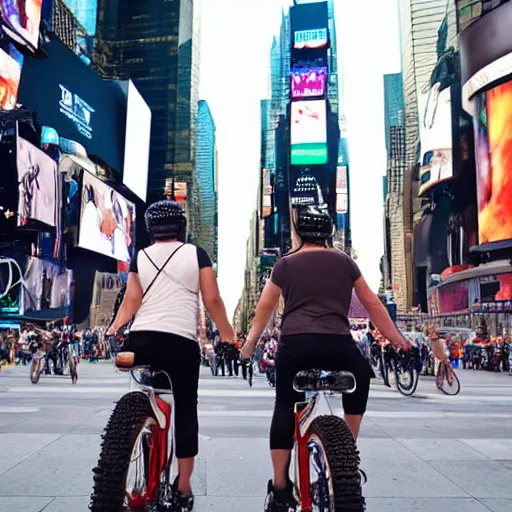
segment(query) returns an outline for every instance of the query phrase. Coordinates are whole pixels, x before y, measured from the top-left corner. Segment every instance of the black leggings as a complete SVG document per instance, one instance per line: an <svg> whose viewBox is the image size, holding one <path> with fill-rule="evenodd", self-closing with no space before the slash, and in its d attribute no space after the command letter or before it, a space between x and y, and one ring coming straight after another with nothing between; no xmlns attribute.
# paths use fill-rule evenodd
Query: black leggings
<svg viewBox="0 0 512 512"><path fill-rule="evenodd" d="M342 397L345 414L354 415L363 415L366 410L370 384L370 380L373 375L371 368L356 343L351 336L341 335L309 334L305 335L281 336L276 359L276 399L270 434L270 449L292 449L294 436L294 404L305 400L304 394L296 392L293 387L293 380L298 371L312 369L337 370L351 371L355 376L357 383L356 391L351 394L344 394Z"/></svg>
<svg viewBox="0 0 512 512"><path fill-rule="evenodd" d="M169 374L172 384L175 408L175 423L176 457L181 458L195 457L198 453L198 387L200 364L200 350L197 342L174 334L150 331L131 331L127 346L123 350L135 352L135 365L150 365L152 369L165 371ZM156 378L155 387L165 389L170 387L167 378L162 375Z"/></svg>

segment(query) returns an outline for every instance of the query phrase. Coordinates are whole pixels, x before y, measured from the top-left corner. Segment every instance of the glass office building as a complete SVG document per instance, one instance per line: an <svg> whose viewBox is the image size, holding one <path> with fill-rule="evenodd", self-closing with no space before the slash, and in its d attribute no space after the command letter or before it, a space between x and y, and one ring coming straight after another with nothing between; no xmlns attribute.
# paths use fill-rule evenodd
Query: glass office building
<svg viewBox="0 0 512 512"><path fill-rule="evenodd" d="M202 100L199 102L197 128L196 165L196 174L199 185L199 193L201 205L200 218L200 230L198 242L208 253L214 262L217 262L216 246L217 234L217 217L216 172L216 127L209 107L206 101Z"/></svg>
<svg viewBox="0 0 512 512"><path fill-rule="evenodd" d="M163 198L166 190L173 189L172 182L186 182L192 190L188 197L193 198L195 181L194 174L196 149L197 113L199 98L199 18L197 2L190 0L178 0L171 2L156 2L152 0L99 0L97 38L94 65L102 77L116 79L132 79L152 111L152 122L148 188L148 202ZM191 232L197 236L199 228L198 209L189 204Z"/></svg>
<svg viewBox="0 0 512 512"><path fill-rule="evenodd" d="M73 13L79 22L85 29L88 35L94 36L96 32L96 24L97 18L98 0L64 0L64 2Z"/></svg>

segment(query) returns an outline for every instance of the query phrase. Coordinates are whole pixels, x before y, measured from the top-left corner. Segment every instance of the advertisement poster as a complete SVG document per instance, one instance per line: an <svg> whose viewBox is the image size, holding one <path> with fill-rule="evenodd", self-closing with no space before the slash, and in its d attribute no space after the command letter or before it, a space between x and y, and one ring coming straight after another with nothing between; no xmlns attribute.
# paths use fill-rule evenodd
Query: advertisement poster
<svg viewBox="0 0 512 512"><path fill-rule="evenodd" d="M347 167L345 166L338 166L337 168L337 172L336 191L338 194L343 193L348 193L347 169Z"/></svg>
<svg viewBox="0 0 512 512"><path fill-rule="evenodd" d="M34 48L38 48L39 34L41 16L42 0L0 0L0 10L1 16L6 23L11 28Z"/></svg>
<svg viewBox="0 0 512 512"><path fill-rule="evenodd" d="M56 226L57 196L57 163L42 151L21 137L17 138L17 170L19 186L18 217L18 226L25 226L31 220L39 221L51 226Z"/></svg>
<svg viewBox="0 0 512 512"><path fill-rule="evenodd" d="M293 69L291 72L291 90L292 98L296 99L298 98L319 97L324 95L325 93L327 77L327 67L314 67L312 68L303 68Z"/></svg>
<svg viewBox="0 0 512 512"><path fill-rule="evenodd" d="M339 214L344 214L348 212L348 194L337 194L336 213Z"/></svg>
<svg viewBox="0 0 512 512"><path fill-rule="evenodd" d="M452 144L452 122L451 87L440 91L440 84L436 83L432 88L418 96L418 109L420 116L420 140L421 148L420 185L419 196L423 195L433 186L443 181L453 177Z"/></svg>
<svg viewBox="0 0 512 512"><path fill-rule="evenodd" d="M134 252L135 216L135 210L134 205L110 187L88 172L83 172L83 178L81 211L78 246L125 262L129 262Z"/></svg>
<svg viewBox="0 0 512 512"><path fill-rule="evenodd" d="M291 165L307 165L324 164L328 161L327 138L326 111L326 102L323 100L316 100L312 101L299 101L291 103Z"/></svg>
<svg viewBox="0 0 512 512"><path fill-rule="evenodd" d="M328 28L323 28L324 29L304 30L296 31L294 34L294 49L319 49L323 48L327 45L328 41Z"/></svg>
<svg viewBox="0 0 512 512"><path fill-rule="evenodd" d="M512 239L512 169L510 163L512 159L512 82L507 82L481 95L475 100L479 102L479 114L475 124L475 131L477 162L477 181L479 236L479 243L499 242Z"/></svg>
<svg viewBox="0 0 512 512"><path fill-rule="evenodd" d="M5 110L11 110L15 108L17 104L17 99L23 61L23 56L12 44L8 44L6 50L0 48L0 109Z"/></svg>

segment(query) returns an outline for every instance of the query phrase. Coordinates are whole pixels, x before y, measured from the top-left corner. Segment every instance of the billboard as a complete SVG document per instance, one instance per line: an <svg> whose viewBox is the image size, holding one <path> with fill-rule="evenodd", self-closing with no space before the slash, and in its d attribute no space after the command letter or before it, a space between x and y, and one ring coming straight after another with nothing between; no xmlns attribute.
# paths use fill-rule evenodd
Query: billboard
<svg viewBox="0 0 512 512"><path fill-rule="evenodd" d="M430 188L443 181L453 178L453 164L452 151L453 147L451 90L450 86L440 91L440 84L438 82L432 87L418 95L418 110L420 118L420 139L421 149L420 172L420 187L418 195L422 197Z"/></svg>
<svg viewBox="0 0 512 512"><path fill-rule="evenodd" d="M477 117L474 118L477 168L477 186L478 208L479 240L480 244L508 241L512 241L512 203L510 199L512 195L512 168L510 164L512 160L512 82L507 82L479 95L475 100L477 105Z"/></svg>
<svg viewBox="0 0 512 512"><path fill-rule="evenodd" d="M138 196L144 201L146 201L147 192L149 157L150 145L151 119L151 111L141 95L131 80L128 82L128 96L124 160L123 183Z"/></svg>
<svg viewBox="0 0 512 512"><path fill-rule="evenodd" d="M320 29L300 30L294 32L294 49L320 49L325 47L328 43L328 28L322 28Z"/></svg>
<svg viewBox="0 0 512 512"><path fill-rule="evenodd" d="M42 151L21 137L18 137L16 159L19 189L18 212L18 226L25 226L32 220L42 222L50 226L56 226L57 212L59 206L57 193L58 187L58 178L57 163Z"/></svg>
<svg viewBox="0 0 512 512"><path fill-rule="evenodd" d="M3 22L33 48L37 50L38 46L41 17L42 0L0 0L0 12Z"/></svg>
<svg viewBox="0 0 512 512"><path fill-rule="evenodd" d="M326 65L321 67L301 68L292 69L291 74L291 94L293 99L324 96L326 88L327 74L327 69Z"/></svg>
<svg viewBox="0 0 512 512"><path fill-rule="evenodd" d="M23 63L23 55L17 50L13 44L8 44L4 49L0 49L0 109L5 110L11 110L15 108L17 103L18 92L21 74L21 70Z"/></svg>
<svg viewBox="0 0 512 512"><path fill-rule="evenodd" d="M59 136L76 142L86 148L88 154L100 158L109 166L121 173L123 169L124 149L126 133L126 99L120 87L114 83L102 80L92 69L87 66L57 38L54 38L42 46L48 58L26 59L23 66L19 90L19 102L27 108L36 112L38 124L54 128Z"/></svg>
<svg viewBox="0 0 512 512"><path fill-rule="evenodd" d="M328 160L327 137L326 110L326 104L325 100L315 100L311 101L299 101L291 103L291 165L307 165L326 164Z"/></svg>
<svg viewBox="0 0 512 512"><path fill-rule="evenodd" d="M134 236L135 232L135 206L110 187L91 174L85 171L83 175L81 209L78 245L82 248L89 250L114 258L119 261L128 262L133 256L135 244Z"/></svg>
<svg viewBox="0 0 512 512"><path fill-rule="evenodd" d="M336 187L336 191L338 194L343 193L347 194L348 192L347 166L338 166L337 168Z"/></svg>

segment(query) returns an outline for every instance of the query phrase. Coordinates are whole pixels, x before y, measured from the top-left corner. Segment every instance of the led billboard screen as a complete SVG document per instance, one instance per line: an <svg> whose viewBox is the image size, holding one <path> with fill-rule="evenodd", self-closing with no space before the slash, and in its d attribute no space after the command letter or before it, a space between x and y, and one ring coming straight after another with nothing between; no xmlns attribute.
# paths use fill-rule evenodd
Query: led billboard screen
<svg viewBox="0 0 512 512"><path fill-rule="evenodd" d="M328 28L321 28L323 29L304 30L294 31L294 49L320 49L325 47L328 43Z"/></svg>
<svg viewBox="0 0 512 512"><path fill-rule="evenodd" d="M325 164L328 160L327 137L326 110L326 102L323 100L316 100L312 101L299 101L291 103L291 165L308 165Z"/></svg>
<svg viewBox="0 0 512 512"><path fill-rule="evenodd" d="M301 98L316 97L323 96L325 93L327 76L327 67L300 68L294 69L291 72L291 93L293 99Z"/></svg>
<svg viewBox="0 0 512 512"><path fill-rule="evenodd" d="M512 167L510 163L512 159L512 82L508 82L479 95L475 100L478 106L478 115L475 119L475 133L477 168L477 181L479 240L480 244L512 240Z"/></svg>
<svg viewBox="0 0 512 512"><path fill-rule="evenodd" d="M15 32L20 36L34 48L38 48L39 34L41 16L42 0L0 0L0 11L3 21Z"/></svg>
<svg viewBox="0 0 512 512"><path fill-rule="evenodd" d="M57 180L58 178L57 163L51 158L38 148L19 136L17 142L17 153L16 157L19 188L18 213L18 226L25 226L32 220L42 222L50 226L56 226L56 214L58 206L57 194L58 186Z"/></svg>
<svg viewBox="0 0 512 512"><path fill-rule="evenodd" d="M109 166L121 173L123 169L124 149L126 133L126 98L119 85L101 79L98 74L85 64L56 37L42 46L48 57L25 59L21 76L19 92L19 102L29 109L37 112L37 123L55 129L59 136L76 142L86 148L88 154L100 158Z"/></svg>
<svg viewBox="0 0 512 512"><path fill-rule="evenodd" d="M418 109L420 116L420 136L421 150L420 183L419 196L423 195L431 188L437 184L453 177L452 140L452 121L451 88L447 88L441 91L437 90L439 84L418 96Z"/></svg>
<svg viewBox="0 0 512 512"><path fill-rule="evenodd" d="M151 111L132 81L129 81L128 88L128 97L124 162L123 183L138 196L144 201L146 201L147 191L149 156L151 123Z"/></svg>
<svg viewBox="0 0 512 512"><path fill-rule="evenodd" d="M127 262L133 257L135 226L135 206L103 182L91 174L84 171L83 176L81 210L78 246L114 258L120 261Z"/></svg>
<svg viewBox="0 0 512 512"><path fill-rule="evenodd" d="M5 50L0 48L0 109L5 110L11 110L15 108L17 103L18 90L21 76L21 70L23 63L23 55L15 48L13 44L8 44Z"/></svg>

